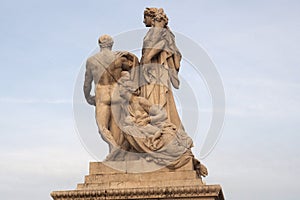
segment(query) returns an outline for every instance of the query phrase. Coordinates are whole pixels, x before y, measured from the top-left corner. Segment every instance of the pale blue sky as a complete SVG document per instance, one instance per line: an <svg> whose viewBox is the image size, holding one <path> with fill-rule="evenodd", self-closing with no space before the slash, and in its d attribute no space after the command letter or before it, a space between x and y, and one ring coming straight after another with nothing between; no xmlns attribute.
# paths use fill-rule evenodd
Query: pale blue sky
<svg viewBox="0 0 300 200"><path fill-rule="evenodd" d="M0 185L1 199L17 200L50 199L49 193L54 190L74 189L77 183L83 182L83 176L88 173L88 162L93 160L82 146L76 133L73 120L72 101L74 86L81 64L95 47L98 36L104 33L116 35L122 32L144 27L142 22L143 10L147 6L163 7L168 15L170 28L187 36L204 47L216 65L222 77L225 89L227 114L222 137L213 152L203 161L209 169L210 175L205 181L209 184L218 183L222 185L227 199L236 200L240 199L247 200L259 199L266 200L282 199L297 200L300 170L300 129L299 125L300 113L300 38L300 1L277 0L245 1L157 0L150 1L132 0L83 1L57 0L47 1L30 0L26 1L0 0L0 65L1 69L0 78L0 142Z"/></svg>

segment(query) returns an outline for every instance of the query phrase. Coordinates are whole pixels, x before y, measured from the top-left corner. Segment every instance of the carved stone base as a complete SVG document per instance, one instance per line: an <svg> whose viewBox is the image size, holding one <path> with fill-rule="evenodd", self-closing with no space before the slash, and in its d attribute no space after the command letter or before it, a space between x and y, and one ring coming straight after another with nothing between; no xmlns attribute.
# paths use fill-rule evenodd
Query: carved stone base
<svg viewBox="0 0 300 200"><path fill-rule="evenodd" d="M85 176L85 180L83 184L78 184L76 190L66 191L57 191L50 193L54 200L92 200L109 199L113 200L124 199L190 199L213 200L224 200L221 186L217 185L204 185L201 179L197 175L193 168L192 162L179 169L174 171L164 167L153 172L148 172L144 173L135 171L149 165L144 165L143 161L131 161L129 162L94 162L90 163L89 175Z"/></svg>

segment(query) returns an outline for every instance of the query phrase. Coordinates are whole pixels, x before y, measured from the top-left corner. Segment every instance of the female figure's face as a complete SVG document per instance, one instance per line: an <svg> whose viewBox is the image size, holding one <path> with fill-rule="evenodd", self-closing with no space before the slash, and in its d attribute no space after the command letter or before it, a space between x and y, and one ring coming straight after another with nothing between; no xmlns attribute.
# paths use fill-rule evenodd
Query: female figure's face
<svg viewBox="0 0 300 200"><path fill-rule="evenodd" d="M152 25L152 18L148 15L144 15L144 19L143 23L144 23L146 27L151 27Z"/></svg>

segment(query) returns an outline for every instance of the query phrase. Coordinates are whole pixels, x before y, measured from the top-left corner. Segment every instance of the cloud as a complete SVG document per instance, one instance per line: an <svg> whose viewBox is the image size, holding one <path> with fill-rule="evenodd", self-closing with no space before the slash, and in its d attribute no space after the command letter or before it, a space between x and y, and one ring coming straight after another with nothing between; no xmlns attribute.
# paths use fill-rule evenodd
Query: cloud
<svg viewBox="0 0 300 200"><path fill-rule="evenodd" d="M298 92L300 88L300 83L275 78L273 79L265 77L261 77L249 78L240 77L232 79L225 87L228 102L226 110L227 114L237 115L242 116L258 116L262 117L267 118L271 117L273 119L277 117L292 117L299 116L300 110L300 93Z"/></svg>
<svg viewBox="0 0 300 200"><path fill-rule="evenodd" d="M22 104L37 104L35 103L44 104L72 104L72 100L70 99L47 99L29 98L24 98L6 97L0 97L0 103L5 103Z"/></svg>
<svg viewBox="0 0 300 200"><path fill-rule="evenodd" d="M296 200L297 187L300 173L300 163L298 157L295 153L291 152L291 155L284 153L280 155L270 151L262 151L259 145L253 146L253 153L251 153L245 148L243 144L237 144L236 142L232 144L218 145L212 154L202 162L207 165L209 172L209 176L205 179L208 184L222 184L226 199L242 199L246 200L259 199L283 199Z"/></svg>
<svg viewBox="0 0 300 200"><path fill-rule="evenodd" d="M8 151L1 151L0 158L3 162L0 165L0 176L1 181L0 188L3 199L22 199L26 200L35 199L50 199L50 192L54 190L75 189L77 183L83 183L84 175L88 174L88 163L91 159L85 151L81 148L55 146L44 146L44 147L25 149L19 148L11 149ZM35 192L31 188L39 188Z"/></svg>

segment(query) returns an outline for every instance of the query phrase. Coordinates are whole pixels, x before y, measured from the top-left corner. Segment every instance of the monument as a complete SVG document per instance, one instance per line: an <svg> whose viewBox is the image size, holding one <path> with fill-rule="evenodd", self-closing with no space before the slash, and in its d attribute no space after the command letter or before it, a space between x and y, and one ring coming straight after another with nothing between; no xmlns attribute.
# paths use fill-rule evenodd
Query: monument
<svg viewBox="0 0 300 200"><path fill-rule="evenodd" d="M224 199L221 187L217 185L207 185L203 183L202 178L208 175L207 168L192 154L193 141L186 132L177 111L173 95L172 88L178 89L180 84L178 75L182 56L176 45L175 37L168 25L168 18L162 8L146 8L144 12L144 23L149 29L143 41L142 54L140 61L133 53L122 51L112 51L114 41L110 35L102 35L98 40L100 51L86 60L86 69L83 89L86 100L90 105L95 106L95 116L100 136L109 146L109 152L104 162L91 162L89 172L83 184L78 184L76 190L51 192L53 200L120 199L191 199L220 200ZM94 86L95 96L91 95L91 91Z"/></svg>

